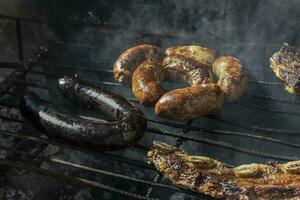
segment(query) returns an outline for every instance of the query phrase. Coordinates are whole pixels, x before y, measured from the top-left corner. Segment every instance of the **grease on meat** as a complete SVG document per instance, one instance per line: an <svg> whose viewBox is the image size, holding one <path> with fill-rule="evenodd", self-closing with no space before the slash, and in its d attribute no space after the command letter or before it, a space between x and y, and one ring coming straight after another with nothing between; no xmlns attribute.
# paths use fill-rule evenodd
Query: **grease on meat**
<svg viewBox="0 0 300 200"><path fill-rule="evenodd" d="M154 141L153 146L147 154L149 164L153 164L159 172L172 181L176 185L180 187L189 189L193 191L208 195L214 198L220 199L231 200L298 200L300 197L300 161L294 161L282 164L255 164L242 165L235 168L231 168L219 161L203 156L191 156L179 149L175 147L162 142Z"/></svg>

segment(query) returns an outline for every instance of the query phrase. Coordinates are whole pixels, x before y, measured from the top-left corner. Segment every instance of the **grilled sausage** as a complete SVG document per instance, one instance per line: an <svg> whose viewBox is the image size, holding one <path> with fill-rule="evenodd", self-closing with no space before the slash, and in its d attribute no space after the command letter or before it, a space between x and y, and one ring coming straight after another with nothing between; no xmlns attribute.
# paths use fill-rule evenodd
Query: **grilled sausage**
<svg viewBox="0 0 300 200"><path fill-rule="evenodd" d="M124 148L138 141L144 134L146 126L146 121L142 112L121 96L115 94L101 87L92 85L77 78L65 77L59 80L59 85L62 90L69 95L77 97L83 103L108 117L109 122L97 122L93 120L81 119L63 114L58 111L49 104L40 99L37 95L31 93L24 96L21 101L20 106L21 113L37 128L51 138L56 139L73 144L73 145L97 149L98 150L114 150Z"/></svg>
<svg viewBox="0 0 300 200"><path fill-rule="evenodd" d="M180 89L176 89L168 92L163 95L156 104L155 109L156 114L162 117L177 120L186 120L201 116L207 114L214 112L220 108L223 102L223 93L218 85L213 83L208 84L194 85L193 86Z"/></svg>
<svg viewBox="0 0 300 200"><path fill-rule="evenodd" d="M158 100L165 92L165 91L160 83L161 83L164 77L164 71L162 65L157 63L154 63L148 60L146 60L137 67L133 74L132 79L132 90L134 94L139 101L141 103L146 106L153 106Z"/></svg>
<svg viewBox="0 0 300 200"><path fill-rule="evenodd" d="M182 46L177 46L169 47L166 51L165 53L167 56L172 55L181 55L195 60L202 64L209 66L211 66L211 65L214 60L214 51L207 48L195 45L184 45Z"/></svg>
<svg viewBox="0 0 300 200"><path fill-rule="evenodd" d="M171 54L171 55L166 56L163 61L163 64L168 72L174 76L178 77L177 73L178 74L182 75L187 82L191 85L198 85L204 83L211 83L213 82L212 73L210 69L207 65L204 65L195 60L182 55Z"/></svg>
<svg viewBox="0 0 300 200"><path fill-rule="evenodd" d="M222 56L220 57L214 61L213 66L213 72L217 75L219 79L217 84L221 87L222 90L225 94L225 100L231 102L236 100L243 94L246 89L247 85L247 80L248 80L244 70L239 60L238 59L231 56Z"/></svg>
<svg viewBox="0 0 300 200"><path fill-rule="evenodd" d="M122 53L115 63L113 69L114 76L116 81L123 83L127 81L130 81L131 79L132 74L138 65L145 60L148 59L156 63L161 63L162 60L164 55L162 51L159 47L151 45L143 44L131 48Z"/></svg>

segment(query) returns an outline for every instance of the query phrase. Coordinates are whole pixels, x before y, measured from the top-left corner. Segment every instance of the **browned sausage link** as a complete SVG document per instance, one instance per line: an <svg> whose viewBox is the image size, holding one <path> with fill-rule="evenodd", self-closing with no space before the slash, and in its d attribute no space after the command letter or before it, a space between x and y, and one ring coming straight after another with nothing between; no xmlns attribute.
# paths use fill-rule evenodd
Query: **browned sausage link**
<svg viewBox="0 0 300 200"><path fill-rule="evenodd" d="M196 85L180 89L173 90L168 92L161 97L157 103L155 107L155 111L157 115L166 118L178 120L184 120L191 119L197 117L214 112L220 108L223 102L223 93L218 85L212 83L206 84Z"/></svg>
<svg viewBox="0 0 300 200"><path fill-rule="evenodd" d="M148 60L146 60L140 64L134 72L132 78L132 90L134 94L139 101L141 103L146 106L153 106L158 100L165 92L161 84L160 84L164 77L164 71L162 65L157 63L154 63Z"/></svg>
<svg viewBox="0 0 300 200"><path fill-rule="evenodd" d="M162 51L159 47L151 45L143 44L131 48L122 53L117 60L114 65L113 70L114 76L116 81L123 83L131 80L131 77L133 72L140 63L146 59L149 59L157 63L161 63L161 62L163 58L163 53Z"/></svg>
<svg viewBox="0 0 300 200"><path fill-rule="evenodd" d="M222 56L220 57L214 61L213 66L213 72L219 77L218 84L226 95L225 96L226 101L227 101L231 102L236 100L243 94L246 89L247 85L247 77L243 68L239 60L238 59L231 56Z"/></svg>
<svg viewBox="0 0 300 200"><path fill-rule="evenodd" d="M213 50L203 47L195 45L184 45L182 46L176 46L170 47L166 50L165 54L168 56L169 55L174 55L174 54L178 55L182 55L195 60L202 64L206 65L211 66L214 60L214 54L215 54Z"/></svg>
<svg viewBox="0 0 300 200"><path fill-rule="evenodd" d="M163 61L163 65L164 65L166 70L170 73L171 71L172 76L176 75L178 73L184 76L185 80L191 85L198 85L204 83L211 83L213 82L212 73L210 69L207 65L204 65L195 60L182 55L170 55L165 57Z"/></svg>

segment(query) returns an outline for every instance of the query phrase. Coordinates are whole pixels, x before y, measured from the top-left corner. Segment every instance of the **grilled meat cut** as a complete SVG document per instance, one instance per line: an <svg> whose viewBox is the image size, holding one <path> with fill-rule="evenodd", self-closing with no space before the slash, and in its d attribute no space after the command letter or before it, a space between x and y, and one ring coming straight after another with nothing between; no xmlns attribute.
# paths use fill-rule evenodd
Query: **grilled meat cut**
<svg viewBox="0 0 300 200"><path fill-rule="evenodd" d="M270 59L270 66L271 68L274 72L277 77L284 82L285 88L289 93L296 94L300 94L300 58L298 53L295 48L290 46L286 43L285 43L281 49L279 51L274 53Z"/></svg>
<svg viewBox="0 0 300 200"><path fill-rule="evenodd" d="M141 103L146 106L153 106L157 101L165 92L164 88L162 87L161 82L163 81L164 75L164 70L162 65L161 64L152 62L148 60L146 60L143 62L137 67L132 76L132 90L134 94L139 101Z"/></svg>
<svg viewBox="0 0 300 200"><path fill-rule="evenodd" d="M217 83L225 94L225 100L229 102L235 101L238 100L241 95L245 92L247 85L248 79L246 75L245 71L240 62L237 58L230 56L221 56L214 61L212 65L213 67L213 71L218 78L218 83Z"/></svg>
<svg viewBox="0 0 300 200"><path fill-rule="evenodd" d="M90 108L103 114L108 118L109 122L101 122L73 117L62 113L57 110L51 105L40 99L36 94L32 93L27 94L21 99L20 110L24 117L30 121L33 125L48 137L77 146L92 148L102 151L103 150L114 150L124 148L138 141L144 134L146 127L146 120L142 112L121 96L115 94L99 86L95 86L87 82L82 81L77 77L65 77L59 80L59 86L64 92L70 96L75 97Z"/></svg>
<svg viewBox="0 0 300 200"><path fill-rule="evenodd" d="M116 81L123 83L127 81L130 81L131 79L132 74L139 64L148 59L155 63L161 63L164 55L162 51L159 47L151 45L146 44L142 44L131 48L122 53L116 61L114 65L113 70L114 76Z"/></svg>
<svg viewBox="0 0 300 200"><path fill-rule="evenodd" d="M157 170L173 182L177 186L208 195L217 199L236 200L300 200L300 161L294 161L282 164L271 163L269 164L254 164L242 165L234 168L228 167L221 162L207 157L199 156L192 156L177 148L162 142L154 141L153 146L147 154L149 164L154 164Z"/></svg>

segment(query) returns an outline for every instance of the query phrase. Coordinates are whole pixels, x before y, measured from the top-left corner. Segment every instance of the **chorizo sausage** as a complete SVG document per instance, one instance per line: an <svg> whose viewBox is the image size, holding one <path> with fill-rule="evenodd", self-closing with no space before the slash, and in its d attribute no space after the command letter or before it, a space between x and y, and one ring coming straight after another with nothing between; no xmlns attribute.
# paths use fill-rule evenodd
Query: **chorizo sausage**
<svg viewBox="0 0 300 200"><path fill-rule="evenodd" d="M177 120L186 120L201 116L207 114L214 112L220 108L223 102L223 93L218 85L212 83L207 84L193 85L194 86L173 90L168 92L163 95L156 104L155 109L156 114L161 117Z"/></svg>
<svg viewBox="0 0 300 200"><path fill-rule="evenodd" d="M148 59L156 63L161 63L163 56L164 56L162 51L159 47L151 45L143 44L131 48L126 50L126 51L121 54L115 63L113 69L114 76L116 81L123 83L127 81L130 81L131 79L132 74L138 65L145 60Z"/></svg>
<svg viewBox="0 0 300 200"><path fill-rule="evenodd" d="M161 83L164 77L164 72L163 67L161 64L152 62L148 60L146 60L139 65L134 72L132 78L132 90L139 102L146 106L153 106L157 101L165 92L164 88L162 87Z"/></svg>
<svg viewBox="0 0 300 200"><path fill-rule="evenodd" d="M109 120L109 122L101 122L73 117L59 112L51 105L40 99L36 94L32 93L27 94L21 99L20 106L21 113L38 129L48 136L48 137L70 143L77 146L92 148L99 150L114 150L124 148L138 141L144 134L146 127L146 120L142 112L121 96L115 94L99 86L95 86L89 83L83 81L76 77L65 77L59 80L59 86L65 93L78 99L89 107L104 114Z"/></svg>
<svg viewBox="0 0 300 200"><path fill-rule="evenodd" d="M218 78L218 83L217 83L225 94L225 100L229 102L235 101L236 100L243 94L246 89L248 80L244 69L241 64L241 63L237 58L230 56L222 56L218 58L217 58L212 65L213 67L213 71L219 79Z"/></svg>
<svg viewBox="0 0 300 200"><path fill-rule="evenodd" d="M163 61L163 64L171 76L179 76L176 74L180 74L183 75L184 79L191 85L198 85L204 83L212 83L213 81L213 76L210 67L207 66L202 64L195 60L182 55L180 55L172 54L165 57Z"/></svg>
<svg viewBox="0 0 300 200"><path fill-rule="evenodd" d="M181 55L186 57L191 58L197 61L202 64L209 66L213 63L214 59L215 53L213 50L203 47L196 45L184 45L182 46L177 46L169 47L166 51L165 53L168 57L168 55Z"/></svg>

